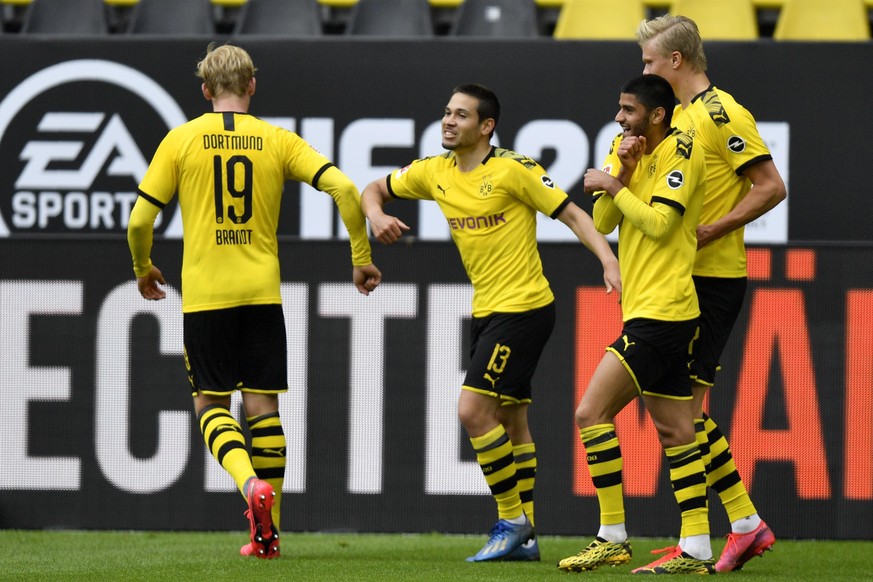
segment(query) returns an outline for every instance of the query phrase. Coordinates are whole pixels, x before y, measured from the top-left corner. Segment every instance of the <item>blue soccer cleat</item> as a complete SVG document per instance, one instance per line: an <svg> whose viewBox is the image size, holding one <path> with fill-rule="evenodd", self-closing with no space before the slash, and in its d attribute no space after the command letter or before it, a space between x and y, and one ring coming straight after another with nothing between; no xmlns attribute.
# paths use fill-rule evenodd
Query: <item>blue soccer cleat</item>
<svg viewBox="0 0 873 582"><path fill-rule="evenodd" d="M489 533L489 540L476 555L465 558L469 562L498 561L503 560L526 542L534 537L533 526L526 517L523 524L513 524L503 519L499 520L492 528Z"/></svg>
<svg viewBox="0 0 873 582"><path fill-rule="evenodd" d="M535 535L534 537L521 545L503 559L503 561L540 561L541 557L537 539Z"/></svg>

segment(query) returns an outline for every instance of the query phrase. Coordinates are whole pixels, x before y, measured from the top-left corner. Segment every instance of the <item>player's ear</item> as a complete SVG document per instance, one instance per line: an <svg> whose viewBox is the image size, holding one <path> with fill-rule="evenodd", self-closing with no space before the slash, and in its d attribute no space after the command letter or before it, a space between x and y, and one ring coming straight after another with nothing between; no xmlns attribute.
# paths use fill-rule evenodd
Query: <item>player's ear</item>
<svg viewBox="0 0 873 582"><path fill-rule="evenodd" d="M213 96L212 95L205 82L201 85L202 94L207 101L211 101Z"/></svg>
<svg viewBox="0 0 873 582"><path fill-rule="evenodd" d="M666 115L666 110L662 107L656 107L651 113L651 119L652 123L658 125L663 123Z"/></svg>
<svg viewBox="0 0 873 582"><path fill-rule="evenodd" d="M255 77L252 77L249 83L248 91L248 95L252 97L255 93L256 89L256 81Z"/></svg>
<svg viewBox="0 0 873 582"><path fill-rule="evenodd" d="M494 130L496 123L493 118L487 118L482 121L481 125L482 133L485 135L490 135Z"/></svg>

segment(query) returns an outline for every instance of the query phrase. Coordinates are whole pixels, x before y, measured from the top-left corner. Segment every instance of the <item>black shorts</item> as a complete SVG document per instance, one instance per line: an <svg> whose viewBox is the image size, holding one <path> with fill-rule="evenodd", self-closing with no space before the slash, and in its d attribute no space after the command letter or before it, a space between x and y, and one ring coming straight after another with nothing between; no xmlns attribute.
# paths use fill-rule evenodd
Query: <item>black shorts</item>
<svg viewBox="0 0 873 582"><path fill-rule="evenodd" d="M215 396L227 396L238 390L270 394L287 391L287 345L284 317L281 304L243 306L183 314L183 325L185 360L194 396L199 392Z"/></svg>
<svg viewBox="0 0 873 582"><path fill-rule="evenodd" d="M702 384L710 386L714 385L716 372L720 369L719 360L743 305L747 287L747 278L726 278L693 276L701 313L700 318L700 334L699 341L695 342L689 368L693 379Z"/></svg>
<svg viewBox="0 0 873 582"><path fill-rule="evenodd" d="M480 318L473 318L471 325L471 359L464 381L464 388L500 398L505 404L530 403L532 396L532 379L543 350L554 328L556 314L555 305L552 303L544 307L521 313L496 313Z"/></svg>
<svg viewBox="0 0 873 582"><path fill-rule="evenodd" d="M698 331L698 319L676 322L640 318L630 320L623 325L622 336L606 348L617 355L631 375L640 393L678 399L689 399L692 394L691 388L692 383L688 373L687 362Z"/></svg>

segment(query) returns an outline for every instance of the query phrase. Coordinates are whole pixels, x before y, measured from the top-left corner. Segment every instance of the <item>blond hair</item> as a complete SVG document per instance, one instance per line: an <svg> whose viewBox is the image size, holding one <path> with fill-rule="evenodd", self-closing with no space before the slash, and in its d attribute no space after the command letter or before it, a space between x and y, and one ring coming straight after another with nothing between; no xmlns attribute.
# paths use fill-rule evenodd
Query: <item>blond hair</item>
<svg viewBox="0 0 873 582"><path fill-rule="evenodd" d="M249 54L242 48L228 44L216 48L212 42L208 47L206 56L197 65L196 76L203 80L213 97L218 97L227 92L240 96L245 95L256 70Z"/></svg>
<svg viewBox="0 0 873 582"><path fill-rule="evenodd" d="M669 56L673 51L681 53L684 59L688 61L695 72L705 72L707 68L707 63L699 30L695 22L689 18L684 16L663 15L648 21L642 21L635 34L640 47L654 39L653 46L661 56Z"/></svg>

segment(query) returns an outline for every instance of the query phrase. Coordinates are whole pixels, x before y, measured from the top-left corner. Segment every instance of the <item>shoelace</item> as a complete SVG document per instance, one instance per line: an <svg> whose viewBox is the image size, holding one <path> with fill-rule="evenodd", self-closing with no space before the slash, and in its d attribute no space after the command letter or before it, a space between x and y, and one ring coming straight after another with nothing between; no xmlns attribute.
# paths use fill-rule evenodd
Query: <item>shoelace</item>
<svg viewBox="0 0 873 582"><path fill-rule="evenodd" d="M501 521L496 524L492 528L489 533L489 538L494 539L502 539L508 535L512 531L511 527Z"/></svg>
<svg viewBox="0 0 873 582"><path fill-rule="evenodd" d="M669 554L675 552L679 546L668 546L663 548L657 549L653 549L650 553L655 555L662 554Z"/></svg>

